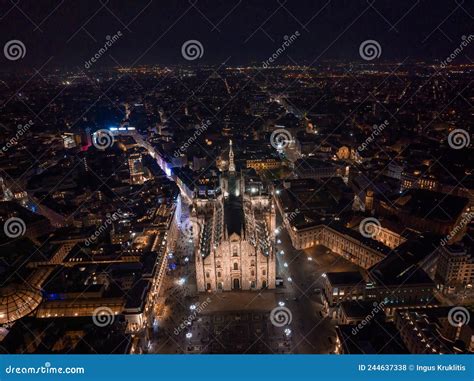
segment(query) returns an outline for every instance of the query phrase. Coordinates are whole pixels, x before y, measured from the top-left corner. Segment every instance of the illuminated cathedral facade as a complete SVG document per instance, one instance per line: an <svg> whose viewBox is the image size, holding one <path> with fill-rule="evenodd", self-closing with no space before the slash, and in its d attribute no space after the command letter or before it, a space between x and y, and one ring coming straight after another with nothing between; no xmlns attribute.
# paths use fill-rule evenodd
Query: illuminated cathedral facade
<svg viewBox="0 0 474 381"><path fill-rule="evenodd" d="M197 287L200 292L209 292L270 289L275 288L275 275L276 271L274 242L275 220L275 207L271 196L260 187L255 187L250 184L245 184L244 174L236 171L232 144L230 140L229 149L229 162L228 169L221 176L221 192L217 197L207 200L193 210L193 229L196 233L197 241L195 245L195 260Z"/></svg>

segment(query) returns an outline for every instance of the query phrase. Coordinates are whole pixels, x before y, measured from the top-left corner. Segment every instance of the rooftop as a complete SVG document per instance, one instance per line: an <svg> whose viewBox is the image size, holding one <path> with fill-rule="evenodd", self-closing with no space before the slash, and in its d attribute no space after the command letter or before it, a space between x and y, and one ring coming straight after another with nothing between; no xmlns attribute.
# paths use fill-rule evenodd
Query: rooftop
<svg viewBox="0 0 474 381"><path fill-rule="evenodd" d="M37 308L42 300L41 292L25 284L12 284L2 288L0 288L0 324L6 324L11 323L29 314Z"/></svg>
<svg viewBox="0 0 474 381"><path fill-rule="evenodd" d="M330 272L326 273L326 277L332 286L337 286L356 285L360 283L365 284L364 280L360 272L355 271L353 272Z"/></svg>
<svg viewBox="0 0 474 381"><path fill-rule="evenodd" d="M404 212L424 219L426 218L445 222L449 222L457 219L469 203L467 198L421 189L411 189L404 194L393 199L392 202L394 206Z"/></svg>

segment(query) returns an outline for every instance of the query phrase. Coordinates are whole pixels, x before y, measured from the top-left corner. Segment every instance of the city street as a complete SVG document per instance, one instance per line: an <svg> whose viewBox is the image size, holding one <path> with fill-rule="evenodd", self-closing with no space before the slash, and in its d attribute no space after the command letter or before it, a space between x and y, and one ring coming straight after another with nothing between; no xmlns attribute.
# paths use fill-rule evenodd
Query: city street
<svg viewBox="0 0 474 381"><path fill-rule="evenodd" d="M159 325L151 351L158 353L226 353L237 350L226 341L230 331L240 332L239 348L248 348L251 353L329 353L334 350L335 336L334 323L322 313L321 291L324 286L324 273L334 271L353 271L361 269L322 246L301 250L295 250L285 229L281 229L276 239L277 257L277 277L283 278L283 285L273 290L267 290L260 293L234 292L198 295L196 291L193 252L193 239L189 222L189 206L180 202L180 234L174 254L168 259L169 265L163 291L166 296L166 313ZM273 326L270 317L271 310L277 307L287 307L291 313L291 323L282 327ZM284 334L289 327L290 334Z"/></svg>
<svg viewBox="0 0 474 381"><path fill-rule="evenodd" d="M194 252L193 238L189 221L189 205L179 200L177 205L180 209L178 213L179 221L178 227L180 232L176 246L175 252L170 254L168 258L168 267L161 294L165 297L166 312L160 322L152 344L152 353L184 353L184 347L186 330L179 329L180 325L188 318L191 312L189 307L197 301L193 250Z"/></svg>
<svg viewBox="0 0 474 381"><path fill-rule="evenodd" d="M291 311L293 316L292 332L293 338L293 353L329 353L333 351L335 339L334 322L322 314L321 292L324 282L323 274L327 272L351 271L360 270L358 267L333 253L323 246L319 246L304 250L296 250L292 247L290 239L285 229L281 230L277 237L277 276L283 279L284 287L277 288L276 292L279 297ZM280 254L283 249L284 254Z"/></svg>
<svg viewBox="0 0 474 381"><path fill-rule="evenodd" d="M188 221L189 209L184 202L181 206L181 217L180 234L173 257L168 260L170 265L163 290L166 296L167 312L158 330L157 341L152 347L158 353L206 353L219 352L230 353L241 350L226 341L231 330L240 332L238 347L245 351L247 346L250 353L329 353L334 350L335 336L334 323L322 313L321 291L324 286L324 273L332 271L352 271L360 269L322 246L304 250L294 250L286 230L282 230L276 238L277 258L277 277L283 278L283 285L273 290L267 290L260 293L230 292L225 293L197 295L194 276L193 246ZM288 308L291 313L291 322L288 326L280 327L273 326L270 319L270 311L278 306ZM285 331L288 327L291 333L287 336Z"/></svg>

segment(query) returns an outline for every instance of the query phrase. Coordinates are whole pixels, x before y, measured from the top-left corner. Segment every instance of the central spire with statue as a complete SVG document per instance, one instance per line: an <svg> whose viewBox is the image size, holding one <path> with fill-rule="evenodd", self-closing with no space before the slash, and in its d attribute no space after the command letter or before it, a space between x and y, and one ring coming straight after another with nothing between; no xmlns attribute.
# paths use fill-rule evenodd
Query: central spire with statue
<svg viewBox="0 0 474 381"><path fill-rule="evenodd" d="M232 141L230 138L229 143L229 164L228 171L233 173L236 170L234 160L234 155L233 150Z"/></svg>

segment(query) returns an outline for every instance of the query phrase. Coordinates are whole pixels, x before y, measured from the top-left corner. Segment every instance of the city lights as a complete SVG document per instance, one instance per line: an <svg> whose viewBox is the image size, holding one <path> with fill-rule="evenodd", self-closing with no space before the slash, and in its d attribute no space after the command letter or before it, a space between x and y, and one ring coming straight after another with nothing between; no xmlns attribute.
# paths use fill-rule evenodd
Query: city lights
<svg viewBox="0 0 474 381"><path fill-rule="evenodd" d="M24 0L3 7L3 64L0 73L0 352L13 356L8 373L12 374L27 353L47 356L28 370L76 365L47 355L92 354L111 355L98 372L84 365L86 378L118 378L112 373L123 366L122 379L151 375L166 379L221 378L255 379L312 378L343 380L399 378L464 379L473 368L456 369L474 353L473 129L474 123L473 1L387 1L223 2L108 2L76 1L69 8L61 2ZM289 354L317 355L308 374L299 371L303 359ZM240 365L254 354L270 354L249 365ZM150 373L141 364L157 358ZM126 368L129 353L140 361ZM174 357L196 354L206 356L183 357L188 367ZM217 359L213 354L234 355Z"/></svg>

